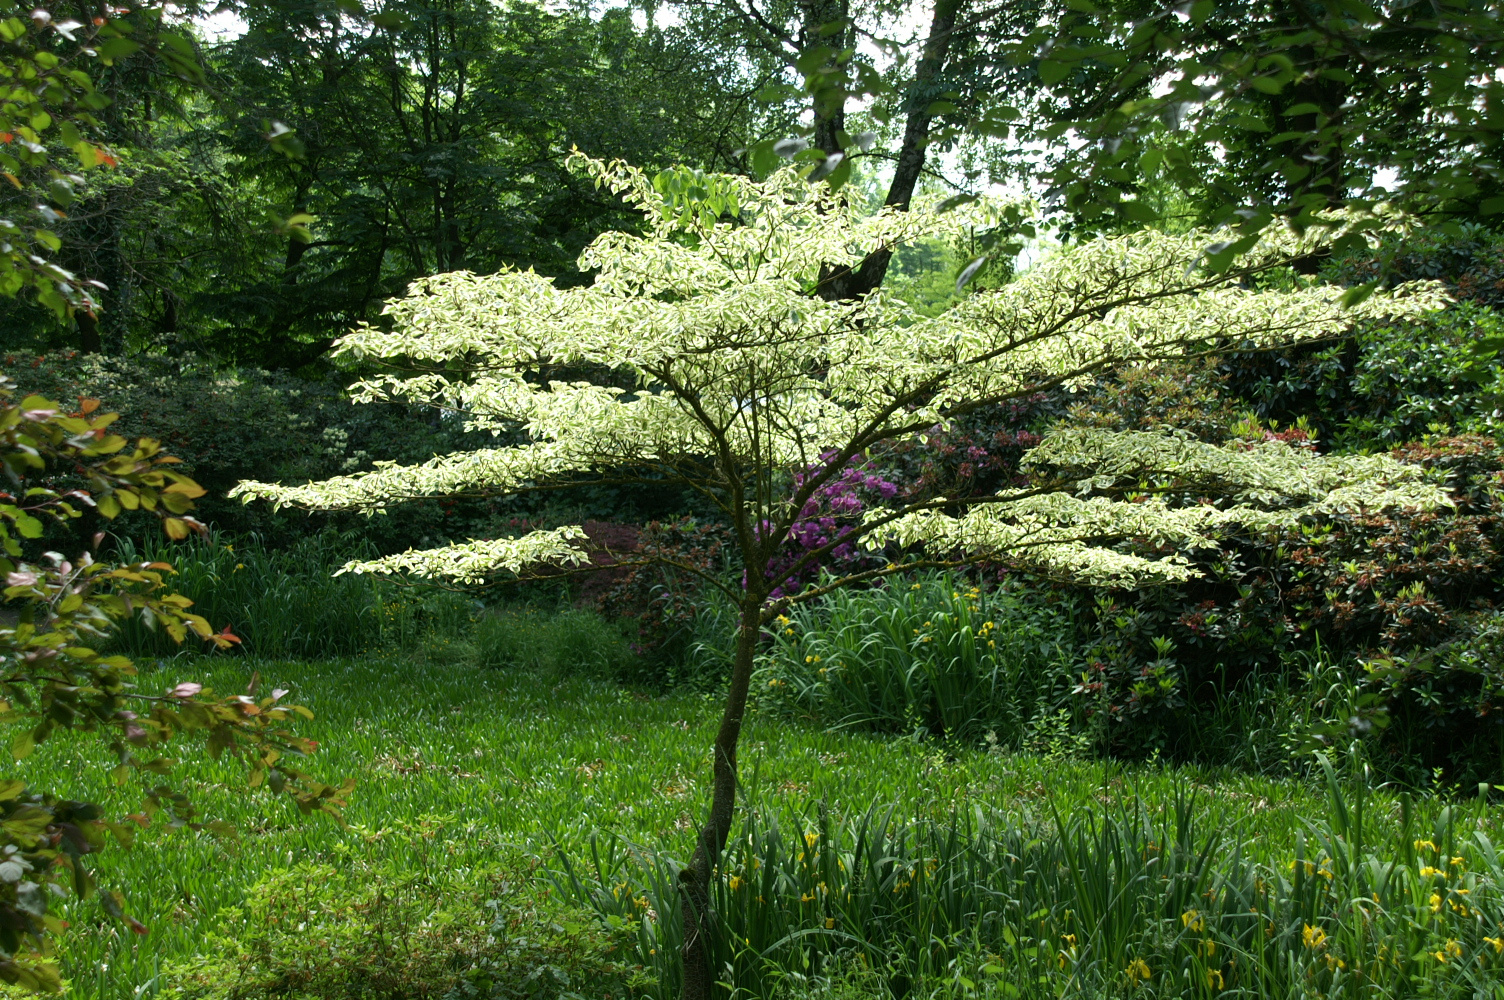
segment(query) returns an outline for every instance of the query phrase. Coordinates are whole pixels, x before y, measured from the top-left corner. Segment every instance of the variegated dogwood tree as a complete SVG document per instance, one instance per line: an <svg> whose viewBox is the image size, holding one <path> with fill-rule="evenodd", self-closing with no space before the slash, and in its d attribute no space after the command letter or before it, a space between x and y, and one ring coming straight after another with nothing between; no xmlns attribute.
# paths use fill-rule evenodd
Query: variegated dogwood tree
<svg viewBox="0 0 1504 1000"><path fill-rule="evenodd" d="M1244 279L1310 252L1318 237L1270 233L1231 269L1212 276L1197 267L1211 236L1146 232L1088 243L1053 255L1003 288L972 294L938 317L921 317L881 289L857 299L828 301L819 286L874 252L988 223L988 207L871 212L788 169L763 182L677 170L651 177L627 165L579 159L579 166L643 213L642 233L607 232L583 251L581 266L597 274L590 286L561 289L532 271L439 274L387 305L383 327L362 327L338 342L337 353L384 366L354 390L359 400L404 400L442 407L517 443L303 485L241 483L237 494L295 508L383 512L418 498L554 489L605 480L683 483L711 500L731 524L746 572L740 580L711 579L739 608L739 626L723 716L714 744L712 800L692 858L682 873L685 997L707 998L713 985L707 935L711 879L732 827L738 746L758 642L771 621L791 605L914 567L996 555L1106 587L1186 578L1193 571L1172 552L1208 544L1223 526L1281 525L1329 511L1445 502L1412 468L1374 456L1324 457L1274 442L1220 447L1173 435L1074 429L1049 434L1027 459L1038 475L1033 485L961 502L943 496L867 510L855 530L790 560L775 558L812 500L855 459L979 408L1084 381L1123 364L1209 351L1232 342L1254 349L1338 334L1361 316L1415 314L1444 304L1438 289L1416 285L1355 303L1331 286L1255 292ZM588 563L583 528L568 526L351 563L346 572L415 575L466 584ZM853 541L889 557L789 594L780 588ZM564 381L547 374L567 370L611 372L611 379Z"/></svg>

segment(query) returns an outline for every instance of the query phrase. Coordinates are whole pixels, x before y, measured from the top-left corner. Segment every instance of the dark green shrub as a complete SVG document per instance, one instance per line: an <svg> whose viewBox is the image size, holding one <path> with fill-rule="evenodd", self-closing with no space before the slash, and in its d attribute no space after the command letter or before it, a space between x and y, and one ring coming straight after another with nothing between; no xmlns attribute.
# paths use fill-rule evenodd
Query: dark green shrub
<svg viewBox="0 0 1504 1000"><path fill-rule="evenodd" d="M618 624L631 639L631 651L636 654L631 675L618 675L619 680L651 686L668 687L700 679L694 649L705 630L698 619L709 609L717 606L702 575L727 577L735 573L728 525L685 517L670 521L652 522L638 529L618 524L586 524L593 541L641 563L616 566L610 558L601 562L603 570L583 580L580 601Z"/></svg>
<svg viewBox="0 0 1504 1000"><path fill-rule="evenodd" d="M315 381L251 368L225 368L203 358L149 356L117 357L67 354L4 356L4 369L25 393L36 392L67 403L78 397L97 398L136 434L158 439L183 462L182 468L208 491L197 506L200 518L220 529L281 539L314 533L335 524L358 529L384 551L446 539L472 531L489 515L468 505L410 504L401 518L313 519L296 512L271 512L262 505L248 506L225 499L225 492L242 479L302 481L368 469L375 460L415 462L452 449L460 439L458 428L435 424L427 414L396 405L351 405L337 379Z"/></svg>
<svg viewBox="0 0 1504 1000"><path fill-rule="evenodd" d="M1072 423L1109 429L1152 431L1170 429L1189 432L1202 440L1221 443L1229 438L1247 407L1225 388L1228 377L1215 357L1192 360L1131 366L1105 377L1072 402L1068 416Z"/></svg>
<svg viewBox="0 0 1504 1000"><path fill-rule="evenodd" d="M1494 309L1465 302L1413 322L1361 325L1351 336L1333 344L1254 354L1228 353L1223 362L1226 390L1261 418L1287 424L1303 419L1316 436L1337 450L1387 449L1430 433L1495 433L1501 419L1496 415L1504 389L1498 366L1479 357L1475 349L1479 342L1504 336L1504 321Z"/></svg>
<svg viewBox="0 0 1504 1000"><path fill-rule="evenodd" d="M1393 654L1367 662L1368 687L1381 695L1375 706L1382 710L1388 727L1384 742L1394 770L1408 769L1422 781L1436 768L1443 768L1448 783L1469 790L1480 782L1497 783L1504 772L1504 615L1492 611L1464 616L1454 625L1455 638L1428 650Z"/></svg>
<svg viewBox="0 0 1504 1000"><path fill-rule="evenodd" d="M1504 306L1504 235L1475 224L1448 229L1424 228L1405 235L1385 239L1377 248L1347 252L1330 262L1322 269L1322 277L1349 286L1375 282L1384 288L1414 280L1441 280L1456 299L1493 308Z"/></svg>
<svg viewBox="0 0 1504 1000"><path fill-rule="evenodd" d="M1329 660L1398 656L1407 662L1470 636L1476 611L1494 606L1504 571L1504 514L1497 488L1504 465L1504 449L1491 438L1471 436L1419 442L1394 452L1395 457L1423 465L1450 485L1457 507L1431 511L1400 510L1331 518L1286 532L1223 538L1220 548L1187 553L1205 576L1187 583L1097 598L1086 656L1088 680L1080 687L1106 749L1137 755L1157 749L1177 758L1220 761L1211 748L1237 741L1208 737L1208 727L1247 719L1227 710L1226 699L1238 693L1256 698L1278 690L1323 698L1291 664L1307 653ZM1440 716L1393 705L1394 725L1377 735L1395 774L1442 766L1451 774L1499 773L1497 750L1472 736L1473 724L1450 708L1462 689L1453 689ZM1386 699L1403 694L1410 680L1387 689Z"/></svg>
<svg viewBox="0 0 1504 1000"><path fill-rule="evenodd" d="M1077 671L1073 604L1047 591L1006 586L985 590L951 574L929 574L910 584L897 579L884 588L839 591L780 620L753 687L766 704L827 726L860 728L889 733L916 733L979 743L985 736L1007 748L1021 746L1030 738L1031 726L1050 719L1067 703Z"/></svg>
<svg viewBox="0 0 1504 1000"><path fill-rule="evenodd" d="M228 910L196 960L163 970L171 1000L266 1000L293 997L303 1000L441 1000L549 1000L570 997L608 998L628 996L636 972L624 965L622 942L588 912L572 908L534 878L534 865L514 858L484 869L399 870L391 867L304 864L262 880L249 891L246 904Z"/></svg>

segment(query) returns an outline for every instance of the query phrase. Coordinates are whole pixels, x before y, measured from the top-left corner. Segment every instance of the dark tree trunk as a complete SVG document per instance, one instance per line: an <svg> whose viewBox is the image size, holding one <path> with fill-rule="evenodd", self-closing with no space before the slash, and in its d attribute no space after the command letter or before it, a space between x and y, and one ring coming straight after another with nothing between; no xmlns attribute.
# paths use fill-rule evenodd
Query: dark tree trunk
<svg viewBox="0 0 1504 1000"><path fill-rule="evenodd" d="M885 205L907 211L927 160L927 146L934 117L927 111L937 98L956 22L964 0L937 0L930 29L907 96L905 133ZM872 252L855 270L848 267L822 269L820 288L821 298L833 301L857 298L878 289L884 280L893 255L891 247ZM819 119L817 107L817 145Z"/></svg>
<svg viewBox="0 0 1504 1000"><path fill-rule="evenodd" d="M85 354L100 353L102 345L97 317L91 313L77 311L75 317L79 333L79 348L81 353Z"/></svg>
<svg viewBox="0 0 1504 1000"><path fill-rule="evenodd" d="M845 0L804 0L801 40L806 47L825 43L838 54L846 47L849 30L843 24L849 17L849 3ZM845 110L846 96L844 86L833 85L818 90L813 96L813 145L828 155L844 152L840 136L845 130ZM831 30L832 26L843 25L839 30Z"/></svg>
<svg viewBox="0 0 1504 1000"><path fill-rule="evenodd" d="M679 875L683 920L683 1000L711 1000L714 984L711 939L714 917L711 907L711 881L731 831L737 788L737 748L745 711L756 650L761 634L761 595L748 594L742 605L734 662L725 709L714 744L712 801L709 816L699 832L696 849L689 864Z"/></svg>

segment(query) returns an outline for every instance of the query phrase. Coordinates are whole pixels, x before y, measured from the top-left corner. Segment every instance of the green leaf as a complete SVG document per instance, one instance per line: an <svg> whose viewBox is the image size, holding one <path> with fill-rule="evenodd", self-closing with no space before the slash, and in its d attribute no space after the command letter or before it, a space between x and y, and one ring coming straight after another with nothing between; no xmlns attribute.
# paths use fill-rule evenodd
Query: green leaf
<svg viewBox="0 0 1504 1000"><path fill-rule="evenodd" d="M1038 65L1038 73L1041 81L1047 85L1054 85L1064 79L1070 72L1070 66L1060 62L1049 60L1043 60Z"/></svg>
<svg viewBox="0 0 1504 1000"><path fill-rule="evenodd" d="M1368 283L1350 288L1341 296L1341 305L1345 308L1352 308L1367 300L1375 292L1376 283Z"/></svg>
<svg viewBox="0 0 1504 1000"><path fill-rule="evenodd" d="M100 56L107 65L116 60L132 55L140 49L140 44L132 40L122 37L115 37L104 40L95 46Z"/></svg>

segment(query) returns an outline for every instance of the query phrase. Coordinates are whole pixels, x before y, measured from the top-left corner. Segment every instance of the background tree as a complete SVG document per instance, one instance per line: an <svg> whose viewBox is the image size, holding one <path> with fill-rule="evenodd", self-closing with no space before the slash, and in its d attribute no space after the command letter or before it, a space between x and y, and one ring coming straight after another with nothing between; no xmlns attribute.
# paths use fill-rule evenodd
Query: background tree
<svg viewBox="0 0 1504 1000"><path fill-rule="evenodd" d="M1034 28L1043 7L1037 4L986 5L968 0L939 0L920 11L911 5L830 0L799 0L795 3L760 3L756 0L694 0L678 5L700 34L731 30L743 37L750 50L778 71L778 80L760 93L772 106L803 112L802 138L773 135L749 146L747 165L761 175L779 167L781 156L804 162L816 177L839 189L859 163L882 178L879 203L898 210L907 210L926 179L947 186L963 183L958 163L943 171L936 154L958 150L966 136L984 135L1005 141L1015 127L992 112L987 102L1018 73L1003 56ZM882 285L893 259L890 251L881 250L864 258L858 270L833 268L826 276L821 295L836 298L861 296ZM1032 226L1020 216L1005 230L1008 240L1033 235ZM996 249L1016 251L1018 244L1005 241Z"/></svg>
<svg viewBox="0 0 1504 1000"><path fill-rule="evenodd" d="M238 8L248 30L227 42L199 44L205 77L185 85L149 48L90 78L106 104L95 129L121 163L109 180L81 188L69 216L56 222L65 267L110 285L97 293L100 319L85 314L75 331L38 312L14 311L0 325L10 346L78 345L87 351L200 350L228 360L296 369L323 353L331 339L420 275L459 267L484 272L510 263L569 280L579 251L598 231L629 222L618 203L582 188L560 164L571 146L652 163L683 161L721 168L769 111L751 99L759 85L730 40L697 41L682 29L638 28L624 9L591 15L528 4L407 3L340 4L271 0Z"/></svg>
<svg viewBox="0 0 1504 1000"><path fill-rule="evenodd" d="M817 295L824 267L857 266L872 252L974 224L966 214L886 210L875 215L788 169L764 183L679 168L652 176L622 165L583 159L588 176L644 214L646 234L606 233L585 249L580 266L597 272L594 283L562 289L533 272L508 270L486 278L458 272L423 281L387 307L384 323L341 338L338 353L402 366L360 384L356 398L418 400L460 411L474 428L523 433L523 442L301 486L242 483L237 494L305 508L377 510L416 498L565 488L581 482L671 480L705 495L729 521L746 573L737 583L712 578L738 608L738 631L725 708L713 751L713 800L681 884L685 905L684 996L708 998L715 978L707 938L710 881L732 826L738 748L755 653L765 629L789 606L905 570L998 555L1104 585L1185 578L1188 566L1156 545L1206 546L1219 525L1284 525L1325 510L1443 502L1440 492L1391 459L1365 456L1317 457L1275 441L1243 450L1152 433L1073 431L1050 436L1030 454L1036 483L960 502L942 496L875 507L852 529L816 540L794 561L783 558L784 540L822 512L823 489L863 455L982 407L1075 381L1131 360L1185 356L1222 337L1257 345L1331 334L1362 314L1412 314L1435 308L1443 297L1428 286L1346 307L1337 288L1317 287L1261 292L1195 270L1205 236L1173 237L1149 233L1091 243L1047 262L1001 290L972 296L939 317L921 318L879 293L833 301ZM583 528L568 526L352 563L346 571L413 575L471 583L588 563ZM804 588L788 585L842 548L861 545L888 558ZM1244 258L1234 277L1248 279L1285 263L1308 244L1278 235ZM537 374L562 364L612 372L603 384L545 379Z"/></svg>

